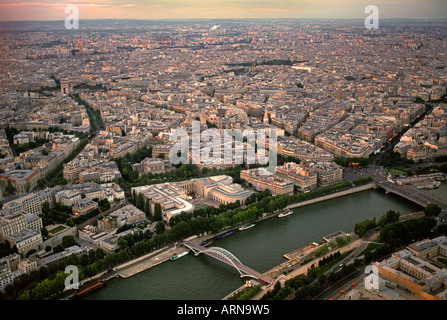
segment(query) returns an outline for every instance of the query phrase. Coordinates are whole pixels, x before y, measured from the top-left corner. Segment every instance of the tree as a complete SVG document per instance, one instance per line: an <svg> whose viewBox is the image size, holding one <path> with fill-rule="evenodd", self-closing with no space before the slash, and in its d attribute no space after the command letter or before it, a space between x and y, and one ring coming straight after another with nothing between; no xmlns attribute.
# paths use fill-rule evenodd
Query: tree
<svg viewBox="0 0 447 320"><path fill-rule="evenodd" d="M338 247L341 247L347 244L347 240L344 238L340 237L336 237L335 239Z"/></svg>
<svg viewBox="0 0 447 320"><path fill-rule="evenodd" d="M128 175L128 181L131 182L136 182L138 180L139 176L139 175L138 171L131 171Z"/></svg>
<svg viewBox="0 0 447 320"><path fill-rule="evenodd" d="M355 224L354 229L355 234L356 234L360 237L362 237L367 231L376 227L377 226L375 216L372 220L366 219L360 222Z"/></svg>
<svg viewBox="0 0 447 320"><path fill-rule="evenodd" d="M71 217L69 218L67 218L65 224L69 226L70 227L74 227L75 225L75 223Z"/></svg>
<svg viewBox="0 0 447 320"><path fill-rule="evenodd" d="M436 226L436 220L430 217L423 217L418 219L417 219L391 223L386 225L381 229L380 234L380 240L385 243L393 247L397 247L401 245L406 245L413 242L426 238L432 235L432 231Z"/></svg>
<svg viewBox="0 0 447 320"><path fill-rule="evenodd" d="M132 192L132 202L135 206L137 199L136 192L134 189Z"/></svg>
<svg viewBox="0 0 447 320"><path fill-rule="evenodd" d="M66 265L77 265L79 263L79 259L77 255L78 254L73 253L67 258L66 263Z"/></svg>
<svg viewBox="0 0 447 320"><path fill-rule="evenodd" d="M164 233L165 229L166 223L165 221L158 221L155 228L157 233L157 234L161 234Z"/></svg>
<svg viewBox="0 0 447 320"><path fill-rule="evenodd" d="M118 240L118 245L120 250L123 250L127 248L128 246L128 241L124 238L126 237L120 237Z"/></svg>
<svg viewBox="0 0 447 320"><path fill-rule="evenodd" d="M76 245L76 242L73 236L69 235L62 237L62 247L65 249L72 246Z"/></svg>
<svg viewBox="0 0 447 320"><path fill-rule="evenodd" d="M154 210L154 220L157 221L161 221L162 219L162 211L161 204L159 203L155 203Z"/></svg>
<svg viewBox="0 0 447 320"><path fill-rule="evenodd" d="M143 194L141 193L139 193L137 197L136 205L140 210L144 211L144 203L145 205Z"/></svg>
<svg viewBox="0 0 447 320"><path fill-rule="evenodd" d="M425 208L424 211L425 215L428 217L438 216L442 211L442 208L437 205L432 203L428 203Z"/></svg>
<svg viewBox="0 0 447 320"><path fill-rule="evenodd" d="M101 248L97 248L95 253L96 255L96 259L97 261L103 259L105 257L105 253L103 249Z"/></svg>
<svg viewBox="0 0 447 320"><path fill-rule="evenodd" d="M90 264L94 264L92 263L96 262L97 259L95 251L92 249L88 251L89 261Z"/></svg>
<svg viewBox="0 0 447 320"><path fill-rule="evenodd" d="M381 227L385 226L387 224L397 222L399 221L400 213L393 210L390 210L388 211L380 217L377 224Z"/></svg>
<svg viewBox="0 0 447 320"><path fill-rule="evenodd" d="M89 257L87 253L83 253L80 257L80 262L83 267L87 266L89 263Z"/></svg>
<svg viewBox="0 0 447 320"><path fill-rule="evenodd" d="M144 212L145 212L147 217L150 218L152 213L151 212L151 208L149 199L146 199L144 208Z"/></svg>
<svg viewBox="0 0 447 320"><path fill-rule="evenodd" d="M43 238L48 237L49 232L48 231L44 226L42 229L41 227L41 234Z"/></svg>

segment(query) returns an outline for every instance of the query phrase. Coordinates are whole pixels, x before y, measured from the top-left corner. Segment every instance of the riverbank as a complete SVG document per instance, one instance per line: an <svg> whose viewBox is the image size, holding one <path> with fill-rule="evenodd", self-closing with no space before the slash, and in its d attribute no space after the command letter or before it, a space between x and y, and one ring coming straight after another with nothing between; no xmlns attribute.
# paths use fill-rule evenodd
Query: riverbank
<svg viewBox="0 0 447 320"><path fill-rule="evenodd" d="M118 266L113 269L113 273L108 276L111 278L118 276L122 278L128 278L156 266L168 261L174 253L179 253L189 250L177 243L173 245L165 247ZM288 205L285 210L292 209L336 198L341 197L375 188L375 183L369 184L351 188L316 198ZM198 243L212 239L218 235L213 234L211 235L207 235L200 237L194 237L194 242ZM276 217L284 210L278 212L266 215L254 222L255 223ZM227 232L233 230L237 230L239 226L223 230L222 232Z"/></svg>
<svg viewBox="0 0 447 320"><path fill-rule="evenodd" d="M113 269L114 273L115 271L119 277L124 278L128 278L146 270L161 264L169 260L174 254L182 252L183 250L179 251L177 245L171 245L173 246L168 246L128 262Z"/></svg>
<svg viewBox="0 0 447 320"><path fill-rule="evenodd" d="M353 194L355 193L377 188L378 187L374 183L370 183L361 186L349 188L350 189L340 191L312 199L295 203L291 204L287 206L288 209L292 209L312 204L324 201Z"/></svg>
<svg viewBox="0 0 447 320"><path fill-rule="evenodd" d="M379 233L378 230L366 239L359 238L353 234L349 234L354 240L342 247L338 247L333 249L329 252L322 256L314 259L296 268L289 269L286 274L282 274L277 277L277 281L280 281L282 287L286 281L303 274L307 274L308 270L313 266L318 268L319 261L329 256L335 252L339 251L341 255L347 252L352 252L349 258L353 259L363 252L366 248L368 243L373 243L376 239ZM425 214L422 210L417 212L413 212L399 217L399 221L403 221L422 218ZM271 286L264 286L261 291L256 294L251 300L260 300L271 288ZM241 287L236 290L224 298L225 299L229 298L235 293L243 289L243 287ZM273 270L277 269L282 265L279 265L274 268L264 273L264 274L269 275Z"/></svg>
<svg viewBox="0 0 447 320"><path fill-rule="evenodd" d="M294 264L294 260L290 260L285 263L290 264L291 269L287 270L287 274L281 274L275 277L282 285L288 280L292 279L302 274L307 274L308 269L313 265L318 266L319 261L325 258L338 251L342 254L356 249L361 245L361 239L356 239L342 247L338 247L325 254L306 263L297 267L295 265L300 263ZM262 286L261 291L256 294L251 300L260 300L267 292L274 287L270 284L269 286ZM281 264L263 273L269 276L273 273L277 273L278 270L280 270L283 264ZM244 286L241 286L223 298L222 300L226 300L232 296L236 293L244 289Z"/></svg>
<svg viewBox="0 0 447 320"><path fill-rule="evenodd" d="M418 211L419 207L395 197L390 197L380 190L369 190L295 209L293 214L284 218L278 218L274 215L267 215L275 219L257 223L255 227L246 231L236 231L230 236L221 240L213 240L209 247L215 246L224 248L232 253L246 265L263 273L286 261L283 255L311 242L318 242L328 235L332 235L336 230L352 231L353 223L367 219L378 218L386 211L392 209L405 214ZM236 270L214 259L206 257L195 257L191 253L179 261L172 261L147 270L125 279L120 277L116 271L109 270L106 276L116 275L107 287L89 295L82 299L91 300L118 299L187 299L207 299L220 300L229 293L242 286L248 278L242 280ZM200 244L205 238L201 237L191 240ZM220 281L218 286L214 285L216 281ZM214 237L215 233L207 236ZM130 267L129 262L125 265Z"/></svg>

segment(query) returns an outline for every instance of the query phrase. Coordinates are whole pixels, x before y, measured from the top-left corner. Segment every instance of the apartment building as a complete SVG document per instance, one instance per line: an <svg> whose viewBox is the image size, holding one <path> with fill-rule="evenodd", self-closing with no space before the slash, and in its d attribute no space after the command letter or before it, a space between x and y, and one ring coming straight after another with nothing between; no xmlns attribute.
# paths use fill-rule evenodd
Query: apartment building
<svg viewBox="0 0 447 320"><path fill-rule="evenodd" d="M163 160L165 159L155 158L145 158L141 163L133 164L132 167L133 170L137 170L140 176L144 174L152 173L152 174L165 172L168 169L173 168L173 167L169 159Z"/></svg>
<svg viewBox="0 0 447 320"><path fill-rule="evenodd" d="M109 232L110 230L109 226L115 226L117 229L125 225L131 225L140 223L148 221L145 213L133 205L129 204L119 209L114 211L107 216L108 220L107 225ZM104 230L104 227L97 226L99 229ZM109 221L113 219L115 221Z"/></svg>
<svg viewBox="0 0 447 320"><path fill-rule="evenodd" d="M42 224L40 217L37 220L28 222L25 214L17 213L15 214L9 214L5 216L0 216L0 242L5 242L6 239L9 243L10 247L16 246L20 256L23 257L32 250L39 250L43 242L40 229L37 230L33 228L39 228Z"/></svg>
<svg viewBox="0 0 447 320"><path fill-rule="evenodd" d="M102 161L98 163L91 163L86 167L83 168L82 172L79 173L79 183L94 182L101 183L106 182L110 182L122 176L116 163L112 161Z"/></svg>
<svg viewBox="0 0 447 320"><path fill-rule="evenodd" d="M251 184L256 190L260 191L269 190L274 195L283 194L292 195L294 192L294 184L292 180L283 178L279 175L275 173L275 175L269 172L264 168L255 168L257 169L245 170L241 171L240 176L241 178Z"/></svg>
<svg viewBox="0 0 447 320"><path fill-rule="evenodd" d="M6 238L10 235L17 233L26 228L27 228L27 223L26 218L23 214L19 213L14 213L16 214L9 214L4 216L0 216L0 242L4 242Z"/></svg>
<svg viewBox="0 0 447 320"><path fill-rule="evenodd" d="M55 196L56 202L58 202L66 206L72 206L76 203L75 202L81 199L81 194L80 190L76 189L72 190L68 189L67 190L63 190L56 193Z"/></svg>
<svg viewBox="0 0 447 320"><path fill-rule="evenodd" d="M315 139L315 144L328 151L338 157L347 158L366 158L368 157L381 146L373 136L359 136L352 134L343 134L333 131L327 131L326 133L319 135Z"/></svg>
<svg viewBox="0 0 447 320"><path fill-rule="evenodd" d="M88 159L80 159L78 158L73 160L66 164L63 168L63 175L64 179L66 179L68 183L75 183L79 182L79 176L81 172L83 172L84 168L88 163Z"/></svg>
<svg viewBox="0 0 447 320"><path fill-rule="evenodd" d="M24 170L16 169L16 170L0 173L0 185L4 188L6 188L9 182L15 189L17 194L22 194L27 193L34 189L37 185L37 181L41 178L41 174L39 170Z"/></svg>
<svg viewBox="0 0 447 320"><path fill-rule="evenodd" d="M291 181L298 189L301 192L311 191L317 187L318 179L318 175L307 167L301 166L293 162L285 163L283 166L278 166L275 171L275 176Z"/></svg>
<svg viewBox="0 0 447 320"><path fill-rule="evenodd" d="M72 214L76 216L83 215L97 208L98 208L98 203L88 198L78 199L73 205L72 208Z"/></svg>
<svg viewBox="0 0 447 320"><path fill-rule="evenodd" d="M43 205L42 198L36 193L31 193L24 196L9 202L5 203L2 210L6 210L10 213L14 213L23 211L24 212L35 214L42 214L42 203Z"/></svg>
<svg viewBox="0 0 447 320"><path fill-rule="evenodd" d="M17 232L6 237L12 247L15 246L17 247L18 253L21 257L25 257L29 252L33 250L37 251L41 249L43 241L40 231L30 228L25 228Z"/></svg>
<svg viewBox="0 0 447 320"><path fill-rule="evenodd" d="M308 160L301 163L300 165L310 169L312 172L316 173L317 177L317 183L319 187L324 187L340 183L343 181L343 167L339 166L334 162L317 162Z"/></svg>
<svg viewBox="0 0 447 320"><path fill-rule="evenodd" d="M447 269L443 268L441 269L430 262L430 259L436 256L441 256L446 257L447 237L440 237L430 240L425 240L412 244L403 250L393 253L391 257L380 262L375 262L373 265L378 271L380 277L392 282L405 289L427 300L447 300Z"/></svg>
<svg viewBox="0 0 447 320"><path fill-rule="evenodd" d="M8 285L13 283L13 278L14 280L13 273L8 269L8 265L5 259L0 259L0 291L4 291L4 290Z"/></svg>

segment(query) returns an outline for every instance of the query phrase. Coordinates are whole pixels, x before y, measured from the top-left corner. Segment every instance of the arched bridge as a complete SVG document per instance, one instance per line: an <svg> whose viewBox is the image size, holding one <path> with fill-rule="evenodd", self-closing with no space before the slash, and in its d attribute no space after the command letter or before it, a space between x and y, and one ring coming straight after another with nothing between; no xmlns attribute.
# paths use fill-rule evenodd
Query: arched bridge
<svg viewBox="0 0 447 320"><path fill-rule="evenodd" d="M208 248L193 243L189 241L186 241L182 244L187 247L193 251L197 255L202 253L214 258L224 263L233 267L240 273L241 277L251 277L266 283L269 284L275 283L275 280L246 266L239 261L239 259L227 250L219 247L212 247Z"/></svg>

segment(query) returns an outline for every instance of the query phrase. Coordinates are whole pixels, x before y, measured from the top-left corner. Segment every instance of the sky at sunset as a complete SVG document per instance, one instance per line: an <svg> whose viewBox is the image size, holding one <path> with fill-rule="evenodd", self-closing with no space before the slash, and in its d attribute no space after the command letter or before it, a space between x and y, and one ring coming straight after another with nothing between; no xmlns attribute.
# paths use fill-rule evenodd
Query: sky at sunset
<svg viewBox="0 0 447 320"><path fill-rule="evenodd" d="M63 20L69 15L65 11L66 5L74 5L79 9L79 19L195 19L199 18L208 19L221 18L225 19L252 18L313 18L336 19L363 19L369 15L364 12L367 5L375 5L379 10L379 17L385 18L440 19L447 19L447 0L279 0L273 1L259 0L106 0L0 0L0 21L47 20Z"/></svg>

